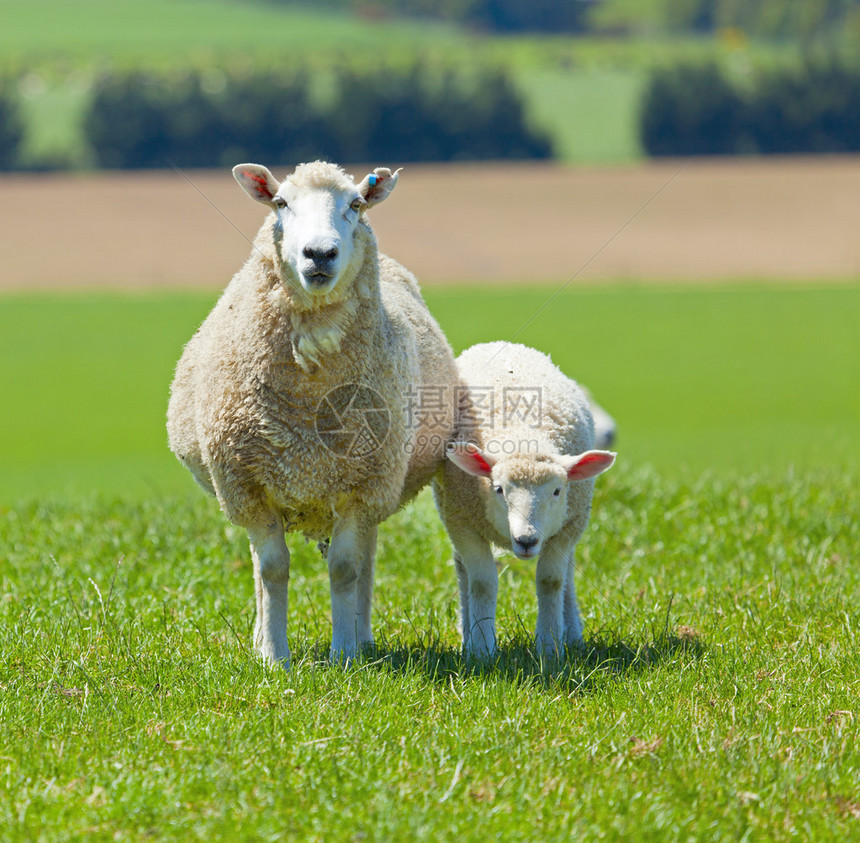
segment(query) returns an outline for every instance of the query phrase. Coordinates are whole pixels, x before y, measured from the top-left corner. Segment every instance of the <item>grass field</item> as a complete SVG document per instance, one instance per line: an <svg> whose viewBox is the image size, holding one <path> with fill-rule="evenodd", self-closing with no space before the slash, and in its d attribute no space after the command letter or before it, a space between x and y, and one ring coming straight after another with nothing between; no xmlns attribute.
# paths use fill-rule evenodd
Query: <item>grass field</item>
<svg viewBox="0 0 860 843"><path fill-rule="evenodd" d="M641 69L583 69L573 74L570 70L537 67L533 69L523 69L518 74L520 86L535 124L550 129L554 140L556 157L565 162L597 164L633 161L643 156L638 131L639 98L647 76Z"/></svg>
<svg viewBox="0 0 860 843"><path fill-rule="evenodd" d="M316 550L292 538L290 633L294 668L289 675L264 668L248 650L254 603L246 540L195 492L136 504L110 497L49 499L1 512L0 631L0 835L4 840L163 839L567 840L574 836L666 840L846 840L856 835L860 803L858 700L860 677L858 519L845 506L857 496L853 483L788 478L676 483L622 463L600 482L592 523L580 549L578 587L586 625L586 647L557 665L539 663L528 645L536 614L532 573L527 563L503 559L500 594L500 657L486 669L464 662L457 653L455 587L447 541L425 496L381 530L374 623L378 652L349 669L327 665L327 575Z"/></svg>
<svg viewBox="0 0 860 843"><path fill-rule="evenodd" d="M860 287L668 287L609 285L605 287L569 287L552 299L558 288L444 288L426 290L428 301L457 351L475 342L505 337L549 351L560 366L588 385L619 421L621 458L632 466L652 465L663 477L690 477L706 471L721 475L798 469L824 475L852 470L860 464L860 394L856 388L860 378ZM7 296L0 300L0 392L8 409L0 418L0 502L10 502L32 494L100 491L137 497L170 492L194 492L184 472L167 451L164 417L171 372L182 346L211 307L213 294L155 294Z"/></svg>
<svg viewBox="0 0 860 843"><path fill-rule="evenodd" d="M311 54L314 45L324 41L327 51L370 50L387 41L409 48L437 44L443 39L455 42L461 37L455 28L431 22L363 21L308 5L295 4L287 8L264 0L73 0L0 0L3 27L0 31L0 50L7 60L26 58L54 61L59 57L90 63L95 59L133 63L143 61L179 64L221 53L256 53L268 58L293 53Z"/></svg>
<svg viewBox="0 0 860 843"><path fill-rule="evenodd" d="M9 295L0 299L0 521L0 831L3 840L132 839L494 839L567 840L574 836L672 840L849 839L860 823L860 629L858 384L860 286L609 287L528 289L444 288L425 292L455 348L501 336L540 346L589 385L620 422L619 464L598 481L593 518L578 555L578 589L587 632L585 648L556 664L541 664L529 646L536 613L531 565L508 556L501 559L500 656L491 666L470 665L457 652L456 588L447 541L426 493L380 529L374 623L378 651L348 669L328 666L328 575L316 549L293 535L290 612L291 674L266 669L249 651L254 592L246 536L227 522L166 451L163 418L171 370L180 348L212 304L212 294Z"/></svg>

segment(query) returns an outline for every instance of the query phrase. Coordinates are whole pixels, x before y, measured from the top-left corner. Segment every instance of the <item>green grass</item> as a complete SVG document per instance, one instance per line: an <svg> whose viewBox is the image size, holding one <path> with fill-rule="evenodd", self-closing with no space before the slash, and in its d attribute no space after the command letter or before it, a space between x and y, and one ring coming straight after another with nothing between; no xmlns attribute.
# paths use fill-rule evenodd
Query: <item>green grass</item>
<svg viewBox="0 0 860 843"><path fill-rule="evenodd" d="M692 477L704 471L741 474L793 468L828 476L856 470L860 462L860 391L860 285L800 287L746 286L659 287L618 285L567 288L552 300L557 288L435 288L424 293L457 352L475 342L507 338L546 350L567 373L588 385L620 423L619 459L633 466L653 465L663 477ZM183 346L215 301L212 293L150 294L9 295L0 299L0 389L5 409L0 418L0 503L33 494L102 492L138 497L179 492L194 494L190 479L167 450L164 422L171 372Z"/></svg>
<svg viewBox="0 0 860 843"><path fill-rule="evenodd" d="M121 498L46 499L0 511L0 723L0 835L4 840L155 839L486 840L492 839L845 840L857 834L860 778L860 639L857 494L855 484L795 478L706 478L684 484L621 463L599 482L593 518L579 555L578 589L586 623L586 646L559 665L540 664L529 647L536 606L530 565L506 557L500 591L500 657L482 670L457 654L455 586L447 542L426 495L381 529L374 625L379 650L369 659L348 669L328 666L327 577L316 550L293 537L290 637L295 663L289 675L263 667L248 650L254 602L246 541L199 492L135 504Z"/></svg>
<svg viewBox="0 0 860 843"><path fill-rule="evenodd" d="M0 52L7 62L16 59L56 61L60 56L73 61L107 60L124 62L157 61L175 65L225 52L285 57L297 51L308 55L324 45L326 51L337 52L374 49L387 42L410 48L461 37L455 28L436 23L389 20L366 21L315 8L313 4L293 6L260 0L69 0L0 0Z"/></svg>
<svg viewBox="0 0 860 843"><path fill-rule="evenodd" d="M0 642L0 836L3 840L212 839L438 840L537 839L849 839L860 821L860 614L858 456L859 285L834 286L570 287L553 299L554 289L431 288L426 296L455 347L503 336L540 346L592 388L620 422L619 464L598 481L592 521L578 551L578 589L586 627L586 647L557 664L541 664L530 647L536 612L532 566L508 556L500 560L499 659L483 668L458 655L456 589L447 539L426 493L380 529L374 621L377 651L348 668L328 666L329 610L326 568L314 546L291 536L291 674L265 668L249 650L254 597L247 540L200 491L165 449L164 414L173 361L215 298L212 294L37 295L0 298Z"/></svg>
<svg viewBox="0 0 860 843"><path fill-rule="evenodd" d="M579 164L609 164L629 162L642 157L641 145L637 134L639 99L647 74L638 70L596 69L571 70L539 67L518 72L519 86L528 104L531 118L536 126L544 128L554 140L556 157L567 162Z"/></svg>

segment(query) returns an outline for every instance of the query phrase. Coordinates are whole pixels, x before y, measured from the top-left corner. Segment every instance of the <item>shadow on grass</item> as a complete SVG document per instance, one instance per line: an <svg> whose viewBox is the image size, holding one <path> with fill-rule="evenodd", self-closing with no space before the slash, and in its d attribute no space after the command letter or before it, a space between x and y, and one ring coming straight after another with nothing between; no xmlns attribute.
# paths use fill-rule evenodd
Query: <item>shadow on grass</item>
<svg viewBox="0 0 860 843"><path fill-rule="evenodd" d="M516 684L571 694L578 693L586 694L610 681L651 670L679 659L686 661L700 658L706 650L697 633L684 626L673 631L661 633L647 640L634 644L620 639L595 637L574 648L567 649L562 657L542 658L535 650L532 642L524 638L513 639L501 646L493 659L485 662L465 656L460 650L436 641L423 642L419 645L401 645L380 641L366 654L357 667L397 673L422 674L441 686L448 686L452 681L494 677Z"/></svg>

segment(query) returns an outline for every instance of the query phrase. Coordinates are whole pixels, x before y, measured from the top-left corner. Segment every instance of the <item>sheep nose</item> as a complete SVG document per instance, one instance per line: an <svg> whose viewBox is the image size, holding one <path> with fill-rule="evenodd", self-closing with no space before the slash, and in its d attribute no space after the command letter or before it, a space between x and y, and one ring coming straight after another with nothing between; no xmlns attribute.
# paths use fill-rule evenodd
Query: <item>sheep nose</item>
<svg viewBox="0 0 860 843"><path fill-rule="evenodd" d="M540 539L538 536L529 535L513 539L512 550L519 559L528 559L533 558L537 555L539 551L538 547L540 543Z"/></svg>
<svg viewBox="0 0 860 843"><path fill-rule="evenodd" d="M336 246L327 244L323 245L311 244L303 248L303 256L308 259L316 263L321 263L334 260L338 255L338 249Z"/></svg>

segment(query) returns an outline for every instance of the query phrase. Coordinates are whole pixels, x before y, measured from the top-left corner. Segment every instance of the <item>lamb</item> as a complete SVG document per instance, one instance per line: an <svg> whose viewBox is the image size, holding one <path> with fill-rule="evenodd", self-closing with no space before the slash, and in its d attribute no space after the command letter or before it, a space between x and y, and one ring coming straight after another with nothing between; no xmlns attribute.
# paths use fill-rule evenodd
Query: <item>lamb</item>
<svg viewBox="0 0 860 843"><path fill-rule="evenodd" d="M350 659L373 640L370 621L377 526L428 482L440 463L453 430L456 369L451 348L423 301L414 276L393 260L380 254L365 212L387 198L398 182L399 173L378 167L358 185L338 166L320 161L301 165L280 184L263 165L240 164L233 175L250 197L271 209L255 238L251 255L184 350L176 368L168 410L169 446L204 490L216 496L227 519L248 531L254 568L256 599L255 647L269 663L291 664L287 635L289 557L284 531L300 531L318 542L327 557L331 595L333 659ZM435 392L433 412L413 411L423 389Z"/></svg>
<svg viewBox="0 0 860 843"><path fill-rule="evenodd" d="M589 519L595 476L607 470L615 460L614 452L594 449L594 426L586 394L542 353L522 345L496 342L470 347L456 359L462 386L457 430L442 471L433 483L436 505L454 548L454 560L459 584L463 643L466 653L479 658L490 657L496 650L495 620L498 576L490 545L509 547L520 559L536 559L537 618L536 641L539 652L551 656L582 641L582 626L574 585L574 549Z"/></svg>

